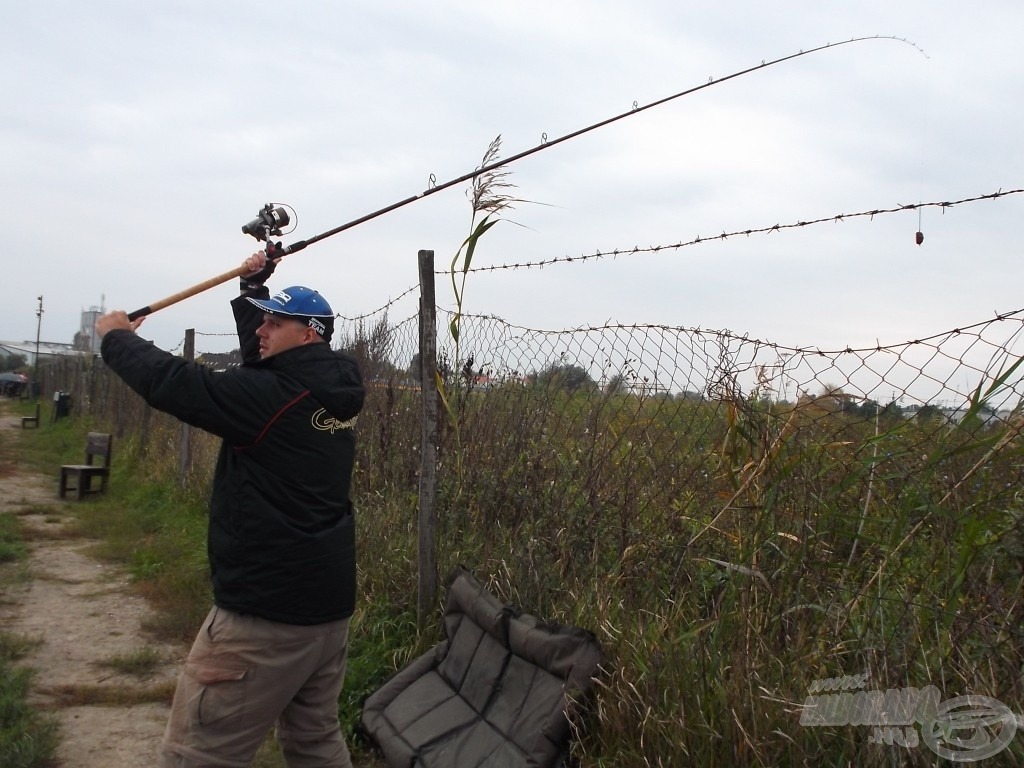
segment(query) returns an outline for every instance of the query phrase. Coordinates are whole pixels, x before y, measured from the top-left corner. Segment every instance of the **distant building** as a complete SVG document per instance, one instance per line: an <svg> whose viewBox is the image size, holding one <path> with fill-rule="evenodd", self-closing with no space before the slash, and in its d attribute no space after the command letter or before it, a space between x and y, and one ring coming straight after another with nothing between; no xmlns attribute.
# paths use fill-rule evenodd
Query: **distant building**
<svg viewBox="0 0 1024 768"><path fill-rule="evenodd" d="M903 416L908 419L919 418L941 419L950 425L960 425L970 414L981 426L991 427L1010 422L1013 412L1008 410L1001 410L997 411L985 405L973 410L970 406L963 406L959 407L912 404L903 409Z"/></svg>
<svg viewBox="0 0 1024 768"><path fill-rule="evenodd" d="M996 412L985 406L983 406L974 412L974 417L979 421L982 426L994 426L1005 420ZM967 416L972 413L972 409L968 407L962 407L960 408L946 408L942 409L943 416L951 423L956 424L962 423Z"/></svg>
<svg viewBox="0 0 1024 768"><path fill-rule="evenodd" d="M95 330L95 325L98 318L105 313L105 308L101 307L91 307L87 310L82 311L79 331L75 336L74 345L77 350L99 354L101 340Z"/></svg>
<svg viewBox="0 0 1024 768"><path fill-rule="evenodd" d="M81 356L89 354L75 348L73 344L40 341L38 345L40 363L66 356ZM25 358L28 366L34 367L36 360L36 350L37 346L35 341L14 342L8 341L0 341L0 354L7 355L19 355Z"/></svg>
<svg viewBox="0 0 1024 768"><path fill-rule="evenodd" d="M106 312L103 306L97 307L93 306L81 312L80 326L71 343L48 342L38 341L39 362L43 363L62 357L91 357L99 354L101 340L95 330L96 319ZM37 341L0 341L0 355L19 355L25 358L29 367L35 367Z"/></svg>

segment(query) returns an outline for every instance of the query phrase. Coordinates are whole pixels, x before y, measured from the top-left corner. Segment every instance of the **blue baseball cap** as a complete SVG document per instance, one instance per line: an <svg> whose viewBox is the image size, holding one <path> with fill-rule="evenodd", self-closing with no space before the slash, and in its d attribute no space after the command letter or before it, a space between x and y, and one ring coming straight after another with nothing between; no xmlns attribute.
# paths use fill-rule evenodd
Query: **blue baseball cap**
<svg viewBox="0 0 1024 768"><path fill-rule="evenodd" d="M279 291L268 299L258 299L249 297L248 301L269 314L285 316L302 321L311 327L326 340L330 341L333 330L335 314L326 300L315 290L302 286L292 286Z"/></svg>

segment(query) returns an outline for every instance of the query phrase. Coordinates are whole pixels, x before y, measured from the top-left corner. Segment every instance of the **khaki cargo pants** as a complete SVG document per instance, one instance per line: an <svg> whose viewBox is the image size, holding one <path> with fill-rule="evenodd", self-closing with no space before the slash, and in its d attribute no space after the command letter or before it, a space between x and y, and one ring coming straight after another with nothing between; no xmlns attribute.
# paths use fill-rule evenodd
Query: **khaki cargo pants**
<svg viewBox="0 0 1024 768"><path fill-rule="evenodd" d="M159 768L247 768L269 730L277 724L277 737L289 768L351 768L351 760L339 727L337 704L346 668L348 619L309 627L278 623L213 607L200 630L178 682L160 755Z"/></svg>

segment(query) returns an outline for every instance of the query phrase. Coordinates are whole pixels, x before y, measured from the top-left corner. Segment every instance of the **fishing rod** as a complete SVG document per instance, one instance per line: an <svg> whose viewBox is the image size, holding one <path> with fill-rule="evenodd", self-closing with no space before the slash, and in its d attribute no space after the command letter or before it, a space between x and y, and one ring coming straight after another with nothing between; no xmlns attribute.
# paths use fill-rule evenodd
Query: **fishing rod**
<svg viewBox="0 0 1024 768"><path fill-rule="evenodd" d="M285 208L268 203L260 212L257 218L242 227L242 232L267 243L266 251L268 258L277 260L325 239L391 212L434 194L611 124L680 98L756 71L828 49L871 40L890 40L910 45L923 53L917 45L906 39L893 36L875 35L858 37L834 43L828 43L761 63L717 79L710 77L707 82L643 105L634 104L630 110L613 116L553 139L543 136L541 143L502 160L496 160L450 180L439 184L432 182L427 189L307 239L287 245L271 242L271 236L280 236L282 228L291 222ZM223 283L247 273L247 268L241 267L211 278L128 314L130 320L138 319Z"/></svg>

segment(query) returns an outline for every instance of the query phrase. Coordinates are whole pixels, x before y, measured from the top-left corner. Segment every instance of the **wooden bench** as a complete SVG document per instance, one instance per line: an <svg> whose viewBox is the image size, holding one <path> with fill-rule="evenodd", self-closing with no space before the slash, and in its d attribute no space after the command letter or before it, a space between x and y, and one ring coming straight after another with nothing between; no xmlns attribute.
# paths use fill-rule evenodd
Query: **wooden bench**
<svg viewBox="0 0 1024 768"><path fill-rule="evenodd" d="M21 420L21 427L24 429L30 426L38 429L40 416L40 404L37 402L35 406L35 416L23 416Z"/></svg>
<svg viewBox="0 0 1024 768"><path fill-rule="evenodd" d="M59 497L64 498L69 490L76 490L76 499L82 499L86 493L101 493L105 491L109 476L112 442L111 434L89 432L87 438L84 464L65 465L61 466ZM99 488L93 488L93 478L99 478ZM75 479L74 486L69 486L69 480ZM100 463L94 463L97 459Z"/></svg>

